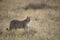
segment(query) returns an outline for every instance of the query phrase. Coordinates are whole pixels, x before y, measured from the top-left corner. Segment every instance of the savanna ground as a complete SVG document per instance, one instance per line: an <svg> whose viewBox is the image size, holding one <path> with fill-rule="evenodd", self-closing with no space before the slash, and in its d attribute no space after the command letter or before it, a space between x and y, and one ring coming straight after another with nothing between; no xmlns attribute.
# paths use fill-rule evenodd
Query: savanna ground
<svg viewBox="0 0 60 40"><path fill-rule="evenodd" d="M60 40L60 4L60 0L0 0L0 40ZM26 31L24 29L20 29L9 31L6 30L6 28L9 28L10 22L11 20L15 19L20 20L24 20L28 15L31 19L31 20L28 25L29 27L29 29L36 30L36 33L31 32L33 33L28 33L30 32L23 34L25 35L21 35ZM20 8L28 4L31 3L44 3L51 6L58 6L59 8L56 9L52 8L45 8L39 9L33 10L35 9L31 9L25 10ZM34 35L33 36L33 34L34 34Z"/></svg>

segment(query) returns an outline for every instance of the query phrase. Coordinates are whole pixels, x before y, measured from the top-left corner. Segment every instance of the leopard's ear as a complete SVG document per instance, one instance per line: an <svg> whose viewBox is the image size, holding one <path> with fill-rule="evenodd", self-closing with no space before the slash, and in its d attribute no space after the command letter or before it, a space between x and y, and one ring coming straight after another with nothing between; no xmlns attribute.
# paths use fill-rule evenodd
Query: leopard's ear
<svg viewBox="0 0 60 40"><path fill-rule="evenodd" d="M5 29L8 30L8 28Z"/></svg>
<svg viewBox="0 0 60 40"><path fill-rule="evenodd" d="M30 18L31 17L27 16L27 20L30 20Z"/></svg>
<svg viewBox="0 0 60 40"><path fill-rule="evenodd" d="M27 19L30 19L29 15L28 17L27 15Z"/></svg>
<svg viewBox="0 0 60 40"><path fill-rule="evenodd" d="M30 17L26 16L28 17L23 21L27 23L30 22Z"/></svg>
<svg viewBox="0 0 60 40"><path fill-rule="evenodd" d="M30 17L27 16L27 21L29 22L30 21Z"/></svg>

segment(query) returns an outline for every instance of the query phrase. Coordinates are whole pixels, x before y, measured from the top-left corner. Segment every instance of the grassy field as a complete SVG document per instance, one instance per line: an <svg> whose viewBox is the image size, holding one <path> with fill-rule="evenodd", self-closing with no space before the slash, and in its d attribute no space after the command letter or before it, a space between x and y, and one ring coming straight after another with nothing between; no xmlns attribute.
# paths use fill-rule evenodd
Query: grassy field
<svg viewBox="0 0 60 40"><path fill-rule="evenodd" d="M0 1L0 40L60 40L60 5L60 0L4 0ZM28 23L30 24L27 24L29 27L28 31L27 31L23 29L16 29L18 30L13 29L12 31L7 31L6 28L9 28L10 22L10 21L14 19L17 20L24 20L28 15L31 19L32 20ZM53 8L49 8L35 9L30 9L26 10L21 8L25 6L30 3L40 3L41 4L42 3L52 6L50 7L54 6L58 6L59 8L55 9ZM37 32L34 32L35 31Z"/></svg>

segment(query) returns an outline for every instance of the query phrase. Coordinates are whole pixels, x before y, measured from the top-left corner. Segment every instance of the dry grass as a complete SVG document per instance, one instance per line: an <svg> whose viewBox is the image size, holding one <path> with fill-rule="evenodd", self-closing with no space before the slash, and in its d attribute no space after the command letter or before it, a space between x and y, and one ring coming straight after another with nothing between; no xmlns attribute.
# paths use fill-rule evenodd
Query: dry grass
<svg viewBox="0 0 60 40"><path fill-rule="evenodd" d="M52 1L44 0L40 1L42 0L17 0L19 1L15 0L5 0L7 1L3 0L4 1L0 2L0 40L60 40L60 8L56 10L54 9L47 9L49 8L41 9L36 9L38 10L30 9L26 10L22 9L20 9L21 7L28 4L29 3L34 3L39 2L42 3L40 2L53 6L60 6L60 1L59 3L60 0L52 0L54 1L50 0ZM11 31L7 31L6 28L9 28L10 21L14 19L20 20L24 20L27 16L31 17L31 20L29 24L28 25L29 27L28 31L24 30L25 29L20 29L14 30L14 29ZM35 31L36 31L36 32L35 33Z"/></svg>

